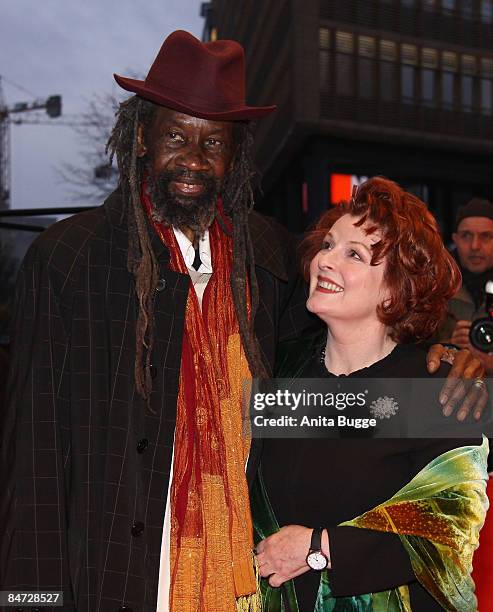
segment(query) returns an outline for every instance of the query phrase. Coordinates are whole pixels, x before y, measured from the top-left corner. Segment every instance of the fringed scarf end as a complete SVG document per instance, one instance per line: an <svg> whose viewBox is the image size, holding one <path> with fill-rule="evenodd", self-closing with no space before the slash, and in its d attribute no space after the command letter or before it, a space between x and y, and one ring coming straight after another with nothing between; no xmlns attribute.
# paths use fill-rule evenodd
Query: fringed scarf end
<svg viewBox="0 0 493 612"><path fill-rule="evenodd" d="M262 601L260 585L260 574L256 558L254 556L254 569L256 585L256 591L255 593L239 597L236 601L236 612L262 612Z"/></svg>

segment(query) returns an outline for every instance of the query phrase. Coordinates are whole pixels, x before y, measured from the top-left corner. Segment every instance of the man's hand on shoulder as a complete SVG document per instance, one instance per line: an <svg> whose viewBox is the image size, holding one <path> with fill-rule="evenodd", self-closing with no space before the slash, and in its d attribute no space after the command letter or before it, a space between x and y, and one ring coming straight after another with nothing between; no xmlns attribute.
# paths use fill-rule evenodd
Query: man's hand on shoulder
<svg viewBox="0 0 493 612"><path fill-rule="evenodd" d="M485 369L481 361L467 349L455 351L436 343L429 350L427 357L427 366L430 374L436 372L440 366L440 360L453 364L440 394L439 400L445 416L450 416L457 407L457 420L462 421L472 412L475 419L479 420L487 403L488 397L485 383L479 382L485 377Z"/></svg>

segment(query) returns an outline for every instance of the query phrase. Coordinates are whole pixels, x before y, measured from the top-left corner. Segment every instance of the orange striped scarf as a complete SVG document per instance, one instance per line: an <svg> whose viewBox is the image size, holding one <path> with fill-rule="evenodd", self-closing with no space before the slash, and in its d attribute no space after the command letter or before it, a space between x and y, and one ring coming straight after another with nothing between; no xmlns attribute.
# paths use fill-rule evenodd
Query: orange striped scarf
<svg viewBox="0 0 493 612"><path fill-rule="evenodd" d="M173 478L171 490L171 572L170 605L173 612L196 612L200 611L229 612L238 608L246 610L259 608L252 552L252 526L245 470L251 439L244 435L241 409L244 386L252 379L241 342L231 289L232 239L223 232L216 219L209 229L213 272L205 291L201 311L195 291L191 289L188 296L183 340L175 436ZM171 269L184 274L189 274L172 229L152 219L153 226L171 253ZM152 206L144 191L142 200L149 213Z"/></svg>

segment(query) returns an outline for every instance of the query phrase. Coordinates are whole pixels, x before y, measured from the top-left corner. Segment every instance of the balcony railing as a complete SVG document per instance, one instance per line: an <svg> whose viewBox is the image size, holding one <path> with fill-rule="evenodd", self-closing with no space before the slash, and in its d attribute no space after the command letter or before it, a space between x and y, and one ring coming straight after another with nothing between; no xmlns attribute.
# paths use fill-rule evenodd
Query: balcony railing
<svg viewBox="0 0 493 612"><path fill-rule="evenodd" d="M479 139L483 141L493 141L493 116L483 116L478 113L468 113L457 111L433 108L399 102L387 102L361 99L356 97L338 96L331 92L321 92L321 119L348 121L375 126L394 128L404 132L411 131L417 135L440 135L460 139Z"/></svg>
<svg viewBox="0 0 493 612"><path fill-rule="evenodd" d="M442 2L428 3L416 0L381 0L377 1L359 0L320 0L320 17L331 21L352 23L369 28L395 32L402 35L458 44L467 47L476 47L484 49L493 49L493 14L482 9L482 3L476 3L475 10L468 12L464 3L458 0L453 3L454 9L446 8L446 4Z"/></svg>

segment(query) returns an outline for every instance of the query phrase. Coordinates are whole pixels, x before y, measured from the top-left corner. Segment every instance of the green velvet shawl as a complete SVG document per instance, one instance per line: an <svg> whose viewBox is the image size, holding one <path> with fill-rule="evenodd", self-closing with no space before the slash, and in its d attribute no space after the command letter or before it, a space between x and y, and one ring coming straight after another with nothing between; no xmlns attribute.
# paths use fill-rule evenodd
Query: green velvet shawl
<svg viewBox="0 0 493 612"><path fill-rule="evenodd" d="M489 500L486 495L488 441L485 437L481 446L465 446L447 451L429 463L406 485L387 501L341 525L398 534L408 554L417 579L446 611L475 612L477 607L471 575L473 553L479 543L479 531L483 525ZM405 585L388 591L350 597L333 597L330 587L330 570L321 573L320 585L314 612L411 612L408 589ZM277 531L279 527L271 507L259 472L253 485L251 499L256 543ZM289 581L280 589L269 587L267 580L261 580L263 611L268 612L297 612L298 608L293 581Z"/></svg>

